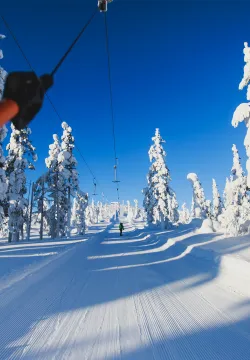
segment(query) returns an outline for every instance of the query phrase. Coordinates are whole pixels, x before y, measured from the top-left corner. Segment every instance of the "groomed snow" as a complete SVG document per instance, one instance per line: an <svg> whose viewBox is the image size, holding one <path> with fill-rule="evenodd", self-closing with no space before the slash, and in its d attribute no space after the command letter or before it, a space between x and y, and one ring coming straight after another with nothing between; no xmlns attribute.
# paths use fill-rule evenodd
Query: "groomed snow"
<svg viewBox="0 0 250 360"><path fill-rule="evenodd" d="M70 240L46 240L42 242L35 240L25 243L7 244L3 242L0 247L0 359L47 359L138 360L166 359L177 360L224 360L249 360L250 356L250 304L249 277L250 251L249 238L225 238L218 233L208 234L201 234L196 230L202 223L197 220L191 224L180 226L177 230L165 231L146 230L141 222L131 226L125 222L125 232L123 237L119 236L118 223L93 226L84 237Z"/></svg>

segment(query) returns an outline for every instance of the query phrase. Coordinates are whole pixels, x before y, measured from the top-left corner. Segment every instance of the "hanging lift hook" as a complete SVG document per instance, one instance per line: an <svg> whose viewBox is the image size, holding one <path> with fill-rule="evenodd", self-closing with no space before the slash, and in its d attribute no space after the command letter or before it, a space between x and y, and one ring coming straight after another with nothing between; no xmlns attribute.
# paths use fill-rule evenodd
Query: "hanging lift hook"
<svg viewBox="0 0 250 360"><path fill-rule="evenodd" d="M97 183L96 185L96 180L94 177L93 181L94 187L94 193L91 195L96 196L98 195L96 192Z"/></svg>
<svg viewBox="0 0 250 360"><path fill-rule="evenodd" d="M116 162L114 166L114 181L112 182L117 183L121 182L118 180L117 179L117 168L118 160L117 162L118 158L116 158L115 161Z"/></svg>
<svg viewBox="0 0 250 360"><path fill-rule="evenodd" d="M107 12L108 3L110 3L114 0L99 0L98 3L98 7L101 13L102 12Z"/></svg>

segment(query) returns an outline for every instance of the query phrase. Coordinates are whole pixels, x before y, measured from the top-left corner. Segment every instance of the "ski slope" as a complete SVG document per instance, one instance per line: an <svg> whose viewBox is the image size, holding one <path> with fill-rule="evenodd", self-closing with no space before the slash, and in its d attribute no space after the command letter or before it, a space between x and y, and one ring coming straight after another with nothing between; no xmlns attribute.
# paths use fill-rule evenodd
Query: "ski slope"
<svg viewBox="0 0 250 360"><path fill-rule="evenodd" d="M125 234L121 239L118 235L118 223L101 225L95 228L82 239L21 243L0 246L0 359L48 359L137 360L165 359L172 360L208 360L215 359L250 360L250 307L249 280L242 267L243 260L239 260L241 267L239 274L224 264L223 255L235 252L231 248L225 250L225 240L218 234L196 234L191 226L185 226L173 231L158 232L143 229L142 223L133 227L125 223ZM222 240L223 246L219 245Z"/></svg>

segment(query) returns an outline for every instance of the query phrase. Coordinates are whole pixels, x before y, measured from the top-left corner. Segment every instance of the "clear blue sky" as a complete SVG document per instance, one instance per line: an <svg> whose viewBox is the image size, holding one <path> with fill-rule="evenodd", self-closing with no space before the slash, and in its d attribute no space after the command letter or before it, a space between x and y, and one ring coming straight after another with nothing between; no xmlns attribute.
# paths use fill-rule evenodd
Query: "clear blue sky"
<svg viewBox="0 0 250 360"><path fill-rule="evenodd" d="M246 101L246 91L238 91L238 85L243 73L243 43L250 40L249 21L250 1L157 1L115 0L109 7L108 17L118 157L120 165L121 199L142 199L141 190L145 185L149 162L147 153L156 127L160 128L161 134L166 141L167 161L172 177L172 186L176 192L179 202L190 201L192 195L191 186L186 179L187 172L197 172L204 187L207 197L211 197L211 181L214 176L222 192L224 187L225 177L229 175L232 163L231 145L236 142L245 166L245 151L243 144L246 129L243 124L236 130L230 125L234 109L241 102ZM103 16L98 14L57 74L54 87L49 93L61 117L72 126L77 143L96 176L109 200L116 200L113 182L113 146L110 111L107 64ZM7 19L35 70L40 74L50 71L91 14L96 4L96 0L54 0L38 2L25 0L21 1L8 1L1 5L1 12ZM60 122L49 104L45 103L44 108L32 124L33 142L37 149L39 158L36 173L29 177L33 179L45 170L44 160L48 152L48 146L52 141L52 134L61 131ZM5 56L1 64L7 71L28 70L27 64L2 23L0 23L0 31L9 37L0 43ZM92 178L76 151L78 163L82 189L92 194Z"/></svg>

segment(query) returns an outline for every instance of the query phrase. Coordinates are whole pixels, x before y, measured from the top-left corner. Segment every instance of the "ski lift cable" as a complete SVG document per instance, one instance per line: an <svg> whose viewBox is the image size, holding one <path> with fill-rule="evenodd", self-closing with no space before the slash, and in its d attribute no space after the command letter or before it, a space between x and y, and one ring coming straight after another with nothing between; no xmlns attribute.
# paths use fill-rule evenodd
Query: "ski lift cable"
<svg viewBox="0 0 250 360"><path fill-rule="evenodd" d="M51 73L51 76L55 76L54 75L58 70L61 66L62 64L65 60L68 55L72 50L75 45L82 35L87 28L88 26L92 21L99 10L98 7L96 9L90 18L84 26L73 42L65 53L60 60Z"/></svg>
<svg viewBox="0 0 250 360"><path fill-rule="evenodd" d="M115 165L117 162L117 154L116 145L115 126L114 113L113 98L113 94L111 76L111 63L110 59L109 40L108 31L107 18L106 11L104 14L105 26L106 42L106 46L108 61L108 71L109 85L110 99L111 115L112 129L114 153L115 161Z"/></svg>
<svg viewBox="0 0 250 360"><path fill-rule="evenodd" d="M62 57L49 75L54 76L65 60L76 44L84 32L92 21L99 10L98 6L90 18L81 30ZM18 41L11 29L9 25L5 19L3 15L0 15L6 27L10 33L16 43L22 54L29 66L32 70L33 71L32 67L30 63Z"/></svg>
<svg viewBox="0 0 250 360"><path fill-rule="evenodd" d="M4 23L10 34L20 51L23 57L32 71L35 72L30 62L20 44L12 30L9 24L1 14L0 16ZM82 153L76 143L75 141L75 147L86 166L92 177L96 179L95 175L94 174L84 157ZM50 103L55 113L60 121L61 122L63 122L63 120L56 108L49 95L46 93L45 95ZM96 182L100 188L100 183L96 180Z"/></svg>
<svg viewBox="0 0 250 360"><path fill-rule="evenodd" d="M31 71L32 72L17 71L9 73L4 86L3 99L0 103L0 125L2 126L11 120L17 129L21 130L27 126L34 118L41 109L44 99L45 93L54 85L54 78L53 76L58 70L81 36L93 19L97 11L96 10L87 23L79 33L51 73L43 74L42 76L38 77L35 72ZM114 0L98 0L97 7L100 12L107 12L108 8L108 4Z"/></svg>
<svg viewBox="0 0 250 360"><path fill-rule="evenodd" d="M106 48L108 60L108 75L109 83L110 101L111 115L112 129L113 139L114 153L115 163L114 167L115 173L115 178L114 183L120 183L117 179L117 159L118 161L116 145L117 141L116 142L115 125L114 111L113 100L113 93L111 77L111 65L110 56L109 41L109 37L107 19L107 15L105 11L104 16L105 27L106 41ZM117 191L118 203L120 200L119 189L117 184Z"/></svg>

